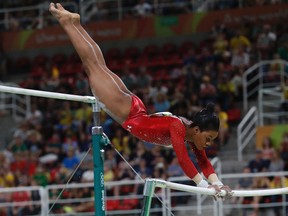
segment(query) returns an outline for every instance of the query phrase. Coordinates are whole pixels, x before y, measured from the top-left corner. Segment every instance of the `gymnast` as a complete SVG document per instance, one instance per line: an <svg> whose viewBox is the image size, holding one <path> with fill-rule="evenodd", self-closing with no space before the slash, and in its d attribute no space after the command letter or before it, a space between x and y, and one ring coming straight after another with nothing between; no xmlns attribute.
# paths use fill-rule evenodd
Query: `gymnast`
<svg viewBox="0 0 288 216"><path fill-rule="evenodd" d="M76 13L72 13L64 9L60 3L50 3L49 11L57 20L68 36L81 59L85 71L87 75L92 92L97 99L104 105L104 109L112 118L133 135L142 140L167 147L172 147L178 159L180 165L187 176L193 180L198 187L210 188L214 188L218 195L221 189L226 191L226 197L232 196L232 191L229 186L223 184L219 179L205 153L205 148L211 145L213 141L218 135L219 123L219 119L214 110L214 104L210 103L203 109L196 114L191 121L183 117L175 116L170 113L162 113L148 114L144 104L136 95L129 91L120 78L107 68L103 55L99 47L88 34L80 22L80 15ZM206 181L198 171L189 157L188 151L185 143L189 143L193 151L197 158L198 164L207 180Z"/></svg>

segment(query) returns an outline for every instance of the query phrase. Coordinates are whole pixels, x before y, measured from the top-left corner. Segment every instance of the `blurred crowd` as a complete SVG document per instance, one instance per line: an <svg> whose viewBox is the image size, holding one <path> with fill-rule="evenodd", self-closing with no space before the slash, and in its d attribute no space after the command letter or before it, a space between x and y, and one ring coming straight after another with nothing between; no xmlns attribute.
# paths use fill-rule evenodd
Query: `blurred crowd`
<svg viewBox="0 0 288 216"><path fill-rule="evenodd" d="M156 15L172 15L195 12L199 10L204 11L220 10L224 9L235 8L249 7L257 5L272 5L288 1L286 0L225 0L209 1L207 5L201 1L181 0L161 0L157 1L151 0L125 0L119 6L118 1L113 0L107 1L86 0L84 1L74 0L64 0L60 2L70 11L81 12L82 20L85 23L93 21L107 20L130 19L141 18ZM50 26L56 23L47 10L50 1L43 1L40 3L34 0L17 1L16 0L0 1L0 8L7 9L0 12L1 21L0 26L0 30L14 31L26 29L32 29ZM18 8L25 7L25 11Z"/></svg>
<svg viewBox="0 0 288 216"><path fill-rule="evenodd" d="M223 24L215 25L211 31L208 38L197 45L190 41L183 43L182 48L176 45L174 51L178 52L177 59L177 63L152 65L140 63L141 54L145 54L147 58L154 58L151 53L146 53L142 49L137 59L124 59L120 68L115 68L116 72L131 91L138 95L145 103L150 113L170 111L175 115L191 118L195 112L200 110L210 101L216 103L216 110L221 121L219 135L213 146L207 148L207 155L211 158L217 155L220 148L224 147L229 139L229 131L231 126L239 121L241 117L241 110L235 105L242 100L242 75L244 71L257 61L268 59L281 59L288 60L288 52L287 27L279 23L272 26L262 21L255 23L243 20L243 25L237 29L228 29ZM52 184L65 184L78 166L77 172L73 175L72 182L93 182L93 159L91 149L91 131L93 115L91 105L75 102L63 102L58 100L33 97L31 101L31 111L20 124L13 130L12 139L7 143L2 143L6 148L0 155L0 187L38 186L45 186ZM150 177L165 179L169 177L184 175L172 150L143 142L131 136L102 111L101 120L104 131L110 139L113 145L106 147L104 168L105 172L104 177L105 181L111 181L137 178L135 173L122 159L113 148L116 148L142 178ZM23 62L12 64L28 71L27 79L18 84L26 88L80 95L91 95L90 88L80 61L77 55L65 56L59 54L50 58L44 54L23 65ZM288 152L287 134L285 134L280 148L272 147L268 137L260 152L256 153L256 158L248 164L244 172L258 172L287 170ZM36 207L29 206L10 209L0 209L0 215L28 215L40 211ZM92 211L94 206L87 203L83 203L76 206L58 206L52 211L60 213L75 211ZM20 193L9 196L1 197L1 202L25 200L39 200L39 195L31 193ZM254 179L248 184L238 184L242 188L277 187L281 183L275 178L269 178L265 184L261 185ZM134 193L142 193L142 189L136 188L108 188L107 195L114 195ZM76 189L61 195L66 198L93 197L93 190L81 191ZM278 73L279 65L272 65L267 71L266 83L281 79ZM51 197L57 197L59 191L55 190ZM255 206L262 201L254 199ZM105 56L109 62L109 53L105 53ZM190 160L195 161L192 151ZM138 204L131 202L131 206ZM158 52L156 56L162 54ZM84 157L88 150L88 155Z"/></svg>
<svg viewBox="0 0 288 216"><path fill-rule="evenodd" d="M256 173L265 174L265 172L275 172L288 171L288 132L283 132L279 145L276 145L276 142L269 136L264 137L261 146L257 150L255 154L255 158L251 159L243 169L243 174ZM282 208L277 207L273 208L261 208L260 204L267 204L277 202L279 203L282 202L285 196L281 195L272 195L270 196L247 197L238 199L233 199L233 203L246 204L252 204L253 208L252 214L247 214L248 210L246 209L243 210L243 215L251 215L255 216L260 215L267 215L267 212L270 211L270 215L272 214L276 216L282 215ZM241 178L238 183L237 189L243 190L256 189L268 189L283 188L288 187L288 180L287 176L270 175L265 177L258 177L250 178L252 177ZM288 197L286 195L286 201Z"/></svg>

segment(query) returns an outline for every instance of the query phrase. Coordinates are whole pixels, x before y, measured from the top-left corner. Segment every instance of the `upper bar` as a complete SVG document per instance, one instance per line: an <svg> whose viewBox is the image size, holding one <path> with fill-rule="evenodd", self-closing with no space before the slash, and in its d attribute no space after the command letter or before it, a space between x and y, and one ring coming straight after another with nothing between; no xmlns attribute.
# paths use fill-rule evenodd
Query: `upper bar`
<svg viewBox="0 0 288 216"><path fill-rule="evenodd" d="M44 97L48 98L64 100L75 101L87 103L94 103L96 102L96 98L92 96L83 96L68 94L52 92L36 90L28 89L23 88L6 86L0 85L0 92L11 93L25 95L40 97Z"/></svg>

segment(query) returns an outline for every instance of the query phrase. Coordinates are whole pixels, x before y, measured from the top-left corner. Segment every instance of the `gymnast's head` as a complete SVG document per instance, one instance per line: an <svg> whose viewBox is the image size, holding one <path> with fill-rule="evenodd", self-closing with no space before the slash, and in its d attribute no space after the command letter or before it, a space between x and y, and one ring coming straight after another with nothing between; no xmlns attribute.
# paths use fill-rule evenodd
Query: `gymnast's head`
<svg viewBox="0 0 288 216"><path fill-rule="evenodd" d="M192 118L192 122L189 126L189 131L187 135L187 141L190 141L194 143L197 148L197 149L202 150L212 144L214 139L218 136L219 124L220 124L219 119L216 113L215 112L215 104L213 103L208 103L205 108L195 114Z"/></svg>

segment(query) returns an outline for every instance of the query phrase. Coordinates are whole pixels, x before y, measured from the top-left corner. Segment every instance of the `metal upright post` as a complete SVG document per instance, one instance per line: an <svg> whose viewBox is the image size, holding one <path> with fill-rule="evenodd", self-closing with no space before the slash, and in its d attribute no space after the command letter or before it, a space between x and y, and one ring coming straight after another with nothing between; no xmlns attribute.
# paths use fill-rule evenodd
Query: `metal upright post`
<svg viewBox="0 0 288 216"><path fill-rule="evenodd" d="M104 216L106 215L105 210L106 212L105 201L106 203L105 198L104 175L104 170L103 166L104 162L104 144L106 143L101 142L101 141L103 134L103 129L100 125L100 109L98 101L97 100L93 106L93 117L95 126L92 129L92 148L93 152L94 170L94 198L95 212L95 216Z"/></svg>
<svg viewBox="0 0 288 216"><path fill-rule="evenodd" d="M144 187L144 191L143 206L141 214L141 216L149 216L150 214L150 212L151 204L155 189L155 184L156 184L154 180L150 179L146 179L146 181Z"/></svg>

